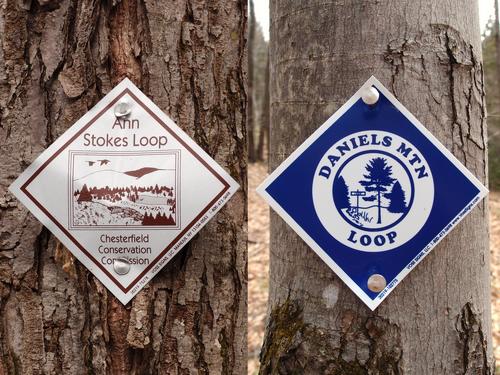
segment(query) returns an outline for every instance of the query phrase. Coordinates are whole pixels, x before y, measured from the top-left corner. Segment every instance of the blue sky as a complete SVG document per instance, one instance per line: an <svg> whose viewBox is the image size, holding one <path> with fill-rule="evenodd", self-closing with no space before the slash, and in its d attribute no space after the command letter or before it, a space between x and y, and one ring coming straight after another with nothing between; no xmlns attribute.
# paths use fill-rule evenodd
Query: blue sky
<svg viewBox="0 0 500 375"><path fill-rule="evenodd" d="M257 20L263 28L264 36L268 41L269 35L269 0L254 0L256 17ZM483 31L486 25L488 20L494 13L494 0L478 0L479 6L479 14L481 29Z"/></svg>

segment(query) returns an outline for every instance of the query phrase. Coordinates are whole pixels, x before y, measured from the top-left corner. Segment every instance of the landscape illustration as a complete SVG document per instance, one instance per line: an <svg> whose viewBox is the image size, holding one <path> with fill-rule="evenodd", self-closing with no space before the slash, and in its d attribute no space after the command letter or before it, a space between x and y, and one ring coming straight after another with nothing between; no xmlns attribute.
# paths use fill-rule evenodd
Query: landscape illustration
<svg viewBox="0 0 500 375"><path fill-rule="evenodd" d="M400 165L391 159L383 157L366 156L354 160L338 175L333 188L333 198L337 208L347 220L362 228L375 229L389 226L403 217L409 211L407 191L409 193L411 189L409 178ZM396 174L393 168L399 169Z"/></svg>
<svg viewBox="0 0 500 375"><path fill-rule="evenodd" d="M98 155L93 157L86 155L73 155L72 176L72 209L73 227L99 226L112 227L162 226L177 227L177 185L176 154L170 154L136 155Z"/></svg>

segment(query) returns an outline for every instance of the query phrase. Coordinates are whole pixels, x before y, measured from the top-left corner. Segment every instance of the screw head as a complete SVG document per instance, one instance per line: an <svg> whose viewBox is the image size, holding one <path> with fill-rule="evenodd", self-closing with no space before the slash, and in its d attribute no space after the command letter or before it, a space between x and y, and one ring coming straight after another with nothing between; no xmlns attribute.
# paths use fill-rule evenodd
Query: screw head
<svg viewBox="0 0 500 375"><path fill-rule="evenodd" d="M379 93L377 89L372 86L365 89L362 95L362 99L365 104L369 105L373 105L377 103L379 99Z"/></svg>
<svg viewBox="0 0 500 375"><path fill-rule="evenodd" d="M367 286L368 284L368 289L372 291L373 292L380 292L384 290L387 284L386 281L385 277L379 274L372 274L368 279Z"/></svg>
<svg viewBox="0 0 500 375"><path fill-rule="evenodd" d="M118 259L114 259L113 266L115 272L119 275L123 275L127 274L130 270L131 266L129 260L126 258L116 258Z"/></svg>
<svg viewBox="0 0 500 375"><path fill-rule="evenodd" d="M120 101L122 102L117 103L115 107L114 108L114 112L116 117L123 117L129 115L131 112L131 105L129 102L125 101Z"/></svg>

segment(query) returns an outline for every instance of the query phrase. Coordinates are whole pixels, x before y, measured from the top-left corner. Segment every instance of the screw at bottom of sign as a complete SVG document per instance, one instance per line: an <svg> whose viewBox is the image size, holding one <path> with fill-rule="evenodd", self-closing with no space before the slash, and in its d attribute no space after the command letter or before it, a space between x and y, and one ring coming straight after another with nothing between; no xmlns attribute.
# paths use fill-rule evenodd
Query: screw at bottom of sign
<svg viewBox="0 0 500 375"><path fill-rule="evenodd" d="M114 260L113 264L114 270L118 275L123 275L127 274L130 270L131 266L129 260L125 258L118 258Z"/></svg>
<svg viewBox="0 0 500 375"><path fill-rule="evenodd" d="M377 274L372 274L368 279L368 289L373 292L380 292L385 289L386 285L387 285L386 280L383 275Z"/></svg>

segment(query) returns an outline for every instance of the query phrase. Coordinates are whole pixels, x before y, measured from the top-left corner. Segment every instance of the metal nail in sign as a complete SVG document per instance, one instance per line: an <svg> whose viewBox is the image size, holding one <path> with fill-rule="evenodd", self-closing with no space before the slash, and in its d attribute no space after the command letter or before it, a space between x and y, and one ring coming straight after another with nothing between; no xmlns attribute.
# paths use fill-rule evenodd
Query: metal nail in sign
<svg viewBox="0 0 500 375"><path fill-rule="evenodd" d="M487 193L486 188L373 76L363 85L361 89L296 150L263 182L258 191L271 206L354 292L373 311L398 284L432 249Z"/></svg>
<svg viewBox="0 0 500 375"><path fill-rule="evenodd" d="M151 279L216 213L238 189L238 184L207 154L129 80L125 79L40 155L9 188L13 193L124 305L148 283Z"/></svg>

